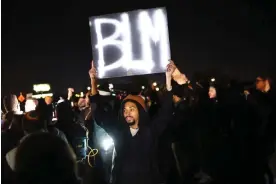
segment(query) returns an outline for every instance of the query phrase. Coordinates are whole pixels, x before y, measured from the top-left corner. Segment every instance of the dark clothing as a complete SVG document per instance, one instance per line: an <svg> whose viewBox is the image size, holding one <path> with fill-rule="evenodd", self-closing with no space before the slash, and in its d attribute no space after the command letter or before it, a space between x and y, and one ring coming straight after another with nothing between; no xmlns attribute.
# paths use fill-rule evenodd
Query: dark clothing
<svg viewBox="0 0 276 184"><path fill-rule="evenodd" d="M112 183L121 184L153 184L158 183L159 175L157 161L156 159L157 145L158 138L172 118L172 92L167 92L164 97L164 101L162 107L154 120L150 122L148 114L142 109L141 105L136 102L139 112L139 130L135 136L131 135L130 129L123 117L123 104L122 104L118 119L114 116L117 109L112 108L112 105L108 104L106 99L100 103L99 99L102 97L98 95L91 97L91 103L96 102L97 106L95 114L95 121L106 130L113 139L114 141L116 153L115 164L113 171ZM113 101L113 107L116 107L117 102ZM99 116L104 115L104 118Z"/></svg>

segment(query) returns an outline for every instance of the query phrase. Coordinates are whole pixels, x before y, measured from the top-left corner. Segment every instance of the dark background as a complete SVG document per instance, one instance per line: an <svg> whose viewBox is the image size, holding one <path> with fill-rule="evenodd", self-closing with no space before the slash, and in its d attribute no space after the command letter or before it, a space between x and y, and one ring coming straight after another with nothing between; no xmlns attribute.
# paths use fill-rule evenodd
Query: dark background
<svg viewBox="0 0 276 184"><path fill-rule="evenodd" d="M170 37L172 57L184 72L191 76L195 71L217 71L229 74L233 77L246 80L255 78L258 73L268 73L272 75L276 74L275 61L275 12L276 0L268 0L249 1L241 0L211 0L207 1L203 0L169 1L136 1L71 1L67 0L51 1L38 1L2 0L2 84L1 89L4 94L12 92L17 94L21 91L28 92L32 90L32 83L50 83L55 91L62 91L71 86L79 89L85 84L89 83L88 71L92 57L89 23L88 18L93 16L126 11L142 8L150 8L166 6L168 15Z"/></svg>

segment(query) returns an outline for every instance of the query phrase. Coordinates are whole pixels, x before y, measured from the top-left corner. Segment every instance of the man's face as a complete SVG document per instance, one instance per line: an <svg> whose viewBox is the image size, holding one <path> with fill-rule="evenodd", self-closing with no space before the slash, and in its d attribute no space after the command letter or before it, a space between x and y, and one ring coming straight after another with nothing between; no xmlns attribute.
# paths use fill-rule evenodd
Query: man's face
<svg viewBox="0 0 276 184"><path fill-rule="evenodd" d="M261 77L257 77L256 80L256 89L260 91L264 91L266 86L266 80L262 79Z"/></svg>
<svg viewBox="0 0 276 184"><path fill-rule="evenodd" d="M209 92L208 92L210 100L211 99L216 98L217 94L216 93L216 89L213 87L209 87Z"/></svg>
<svg viewBox="0 0 276 184"><path fill-rule="evenodd" d="M130 126L136 124L134 123L138 123L139 119L139 112L137 107L135 103L131 102L126 102L124 106L124 117L126 121L129 125Z"/></svg>

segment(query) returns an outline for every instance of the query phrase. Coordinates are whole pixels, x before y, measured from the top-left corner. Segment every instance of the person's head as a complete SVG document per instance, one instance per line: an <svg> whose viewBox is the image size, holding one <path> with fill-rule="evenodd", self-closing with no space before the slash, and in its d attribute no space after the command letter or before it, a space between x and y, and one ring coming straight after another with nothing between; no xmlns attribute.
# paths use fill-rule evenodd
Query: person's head
<svg viewBox="0 0 276 184"><path fill-rule="evenodd" d="M217 92L215 87L214 86L210 86L209 89L209 90L208 94L210 99L213 99L217 97Z"/></svg>
<svg viewBox="0 0 276 184"><path fill-rule="evenodd" d="M71 147L63 140L57 136L49 133L35 133L26 137L20 144L17 149L15 159L15 173L16 179L18 184L33 184L37 183L42 184L47 184L51 183L55 184L63 184L67 183L74 184L78 183L77 175L76 156L73 151Z"/></svg>
<svg viewBox="0 0 276 184"><path fill-rule="evenodd" d="M3 98L3 102L4 108L7 114L8 111L9 112L16 112L20 111L20 105L16 96L17 95L10 94L12 95L8 95Z"/></svg>
<svg viewBox="0 0 276 184"><path fill-rule="evenodd" d="M256 79L256 88L258 91L265 92L269 91L271 86L270 87L271 83L270 85L270 79L268 77L258 76Z"/></svg>
<svg viewBox="0 0 276 184"><path fill-rule="evenodd" d="M85 98L79 98L78 103L79 110L80 109L82 109L86 107L86 102Z"/></svg>
<svg viewBox="0 0 276 184"><path fill-rule="evenodd" d="M89 107L90 105L90 98L89 97L90 93L88 93L90 92L86 93L85 100L86 107Z"/></svg>
<svg viewBox="0 0 276 184"><path fill-rule="evenodd" d="M98 91L101 96L110 96L111 95L109 87L109 84L106 82L104 83L98 87Z"/></svg>
<svg viewBox="0 0 276 184"><path fill-rule="evenodd" d="M128 95L123 101L123 116L125 120L125 121L129 126L138 127L139 122L141 118L140 119L140 115L143 111L145 114L146 110L146 106L145 101L141 96L132 95Z"/></svg>
<svg viewBox="0 0 276 184"><path fill-rule="evenodd" d="M44 122L39 115L38 112L34 111L29 111L31 112L26 113L23 118L22 121L22 128L26 135L40 131L44 130L45 128Z"/></svg>
<svg viewBox="0 0 276 184"><path fill-rule="evenodd" d="M30 98L26 100L25 105L25 112L29 112L35 110L38 104L38 101L36 99Z"/></svg>
<svg viewBox="0 0 276 184"><path fill-rule="evenodd" d="M45 103L48 105L52 104L53 100L52 97L48 96L46 97L45 98Z"/></svg>
<svg viewBox="0 0 276 184"><path fill-rule="evenodd" d="M176 95L173 95L173 100L174 104L176 104L181 101L181 98Z"/></svg>

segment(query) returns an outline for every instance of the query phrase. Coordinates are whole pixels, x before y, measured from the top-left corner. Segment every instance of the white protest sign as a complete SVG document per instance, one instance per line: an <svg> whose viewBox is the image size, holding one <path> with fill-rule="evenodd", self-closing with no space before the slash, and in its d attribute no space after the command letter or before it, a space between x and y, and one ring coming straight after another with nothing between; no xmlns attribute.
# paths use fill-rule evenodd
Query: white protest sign
<svg viewBox="0 0 276 184"><path fill-rule="evenodd" d="M170 55L170 48L166 8L154 8L156 9L138 10L129 12L112 14L95 17L90 17L89 22L91 33L93 55L93 59L98 70L99 78L106 78L127 76L148 74L164 72L167 64L169 63Z"/></svg>

